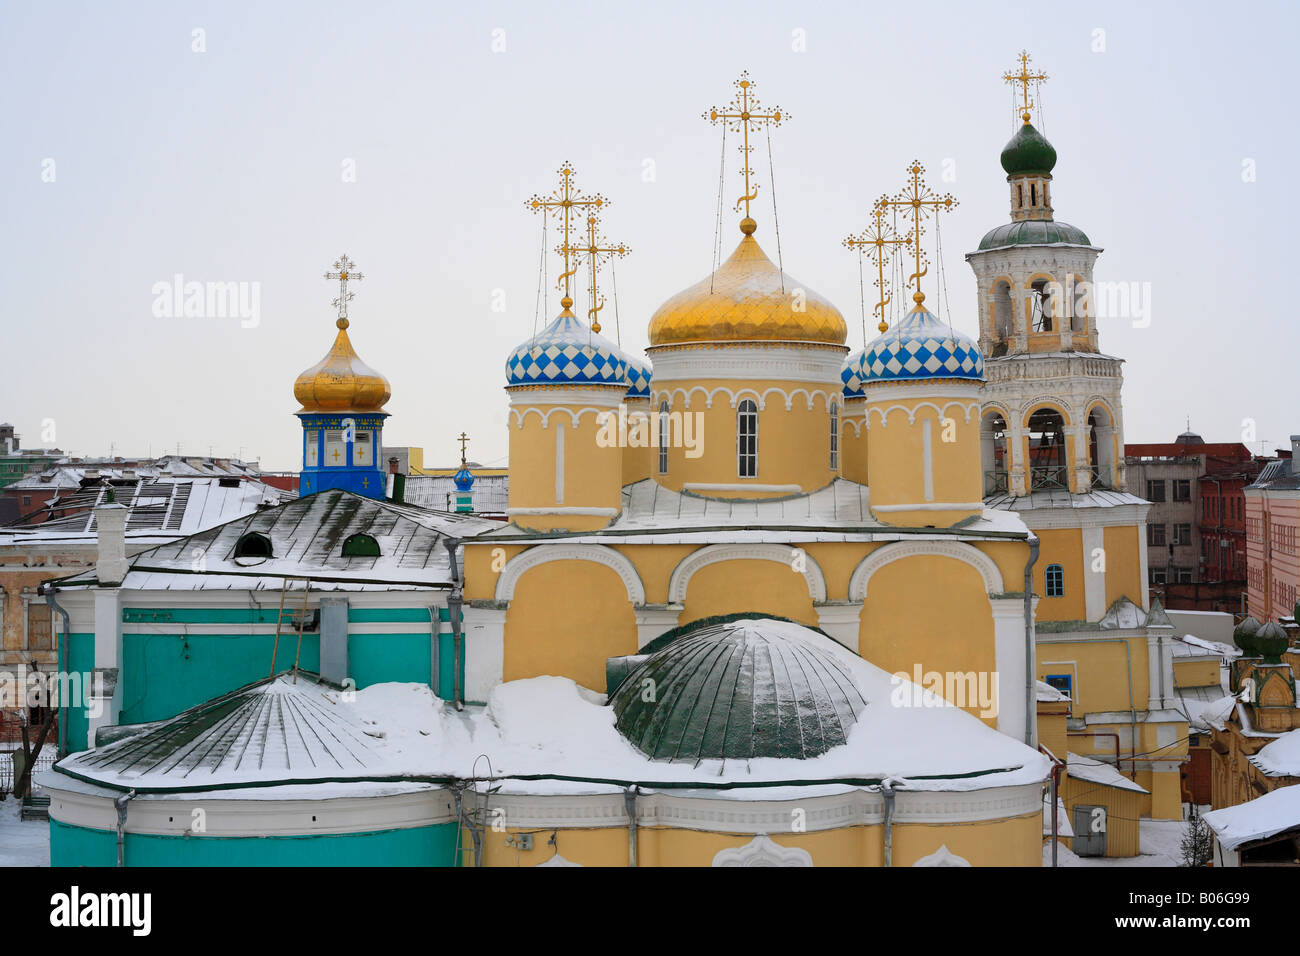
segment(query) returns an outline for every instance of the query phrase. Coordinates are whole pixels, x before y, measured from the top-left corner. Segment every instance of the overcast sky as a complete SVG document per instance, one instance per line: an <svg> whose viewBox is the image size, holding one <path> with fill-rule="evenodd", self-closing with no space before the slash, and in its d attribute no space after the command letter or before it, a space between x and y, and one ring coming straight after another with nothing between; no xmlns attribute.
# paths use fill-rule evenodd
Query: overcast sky
<svg viewBox="0 0 1300 956"><path fill-rule="evenodd" d="M699 114L730 99L738 73L748 68L762 100L793 115L771 138L785 270L838 305L861 348L857 261L839 242L864 226L874 197L901 187L908 161L919 157L938 191L952 190L961 205L941 223L953 324L975 334L975 283L961 255L1010 217L999 153L1017 123L1001 75L1025 46L1051 78L1042 91L1043 129L1058 150L1053 196L1057 218L1081 227L1102 248L1096 279L1134 283L1150 303L1150 321L1103 320L1101 350L1124 358L1126 440L1171 441L1189 419L1206 440L1242 440L1244 419L1270 448L1300 429L1297 320L1284 284L1296 269L1296 4L1286 3L763 3L745 4L3 3L4 136L0 148L3 356L0 420L15 423L26 445L54 444L77 454L239 454L274 469L298 469L300 433L291 383L331 345L336 287L321 275L345 251L365 274L351 307L353 345L393 386L385 444L424 446L428 464L457 460L456 433L469 432L471 459L503 464L507 453L503 360L534 328L541 226L524 201L553 188L561 161L576 165L580 184L613 199L602 228L635 251L617 267L619 330L624 346L641 350L654 308L710 270L721 135ZM156 286L184 282L243 283L255 316L161 316ZM758 240L776 259L765 141L756 150ZM739 238L730 204L742 191L730 140L724 196L724 256Z"/></svg>

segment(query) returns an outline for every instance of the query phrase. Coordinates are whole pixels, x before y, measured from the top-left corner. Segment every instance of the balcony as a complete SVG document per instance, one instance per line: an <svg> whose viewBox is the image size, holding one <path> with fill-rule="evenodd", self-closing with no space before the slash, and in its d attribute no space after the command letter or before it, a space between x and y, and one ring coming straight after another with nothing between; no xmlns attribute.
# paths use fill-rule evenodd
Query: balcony
<svg viewBox="0 0 1300 956"><path fill-rule="evenodd" d="M1111 469L1106 466L1094 465L1090 466L1091 480L1091 487L1095 489L1108 490L1114 490L1111 484L1110 475Z"/></svg>
<svg viewBox="0 0 1300 956"><path fill-rule="evenodd" d="M984 472L984 495L987 496L1000 493L1007 493L1009 489L1008 472L1004 470L989 470Z"/></svg>
<svg viewBox="0 0 1300 956"><path fill-rule="evenodd" d="M1034 466L1030 468L1031 490L1068 490L1069 486L1068 470L1065 465L1052 465L1048 466Z"/></svg>

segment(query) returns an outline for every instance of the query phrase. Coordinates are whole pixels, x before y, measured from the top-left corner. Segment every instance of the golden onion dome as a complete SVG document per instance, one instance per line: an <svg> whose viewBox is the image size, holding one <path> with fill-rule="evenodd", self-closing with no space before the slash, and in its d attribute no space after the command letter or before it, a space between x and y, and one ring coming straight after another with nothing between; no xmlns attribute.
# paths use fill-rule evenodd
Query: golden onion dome
<svg viewBox="0 0 1300 956"><path fill-rule="evenodd" d="M744 238L728 260L715 273L666 301L650 319L649 340L652 346L724 341L784 341L844 345L848 331L843 316L829 301L784 273L767 257L753 236L757 224L748 217L740 223Z"/></svg>
<svg viewBox="0 0 1300 956"><path fill-rule="evenodd" d="M384 376L363 363L354 350L346 331L349 324L347 318L339 318L336 323L339 331L331 349L321 361L298 376L294 385L294 395L301 404L303 412L372 412L381 410L391 395L390 385Z"/></svg>

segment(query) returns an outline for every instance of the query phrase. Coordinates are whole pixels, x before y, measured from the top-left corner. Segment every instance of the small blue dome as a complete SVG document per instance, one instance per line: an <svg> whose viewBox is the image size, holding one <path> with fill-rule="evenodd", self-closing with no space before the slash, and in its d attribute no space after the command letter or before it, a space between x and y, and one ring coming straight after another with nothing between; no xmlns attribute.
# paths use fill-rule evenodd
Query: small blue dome
<svg viewBox="0 0 1300 956"><path fill-rule="evenodd" d="M979 346L919 305L895 326L876 339L856 359L854 370L862 382L953 378L983 381L984 360Z"/></svg>
<svg viewBox="0 0 1300 956"><path fill-rule="evenodd" d="M843 384L842 393L845 398L863 397L865 393L862 387L866 377L862 364L865 353L864 349L850 354L846 359L841 369L840 377Z"/></svg>
<svg viewBox="0 0 1300 956"><path fill-rule="evenodd" d="M474 482L475 477L465 464L452 476L456 489L461 492L467 492L471 490Z"/></svg>
<svg viewBox="0 0 1300 956"><path fill-rule="evenodd" d="M624 357L627 362L627 379L629 387L626 398L649 398L652 373L652 366L648 359L639 355L625 353Z"/></svg>
<svg viewBox="0 0 1300 956"><path fill-rule="evenodd" d="M507 385L564 385L603 384L625 386L627 382L627 358L614 343L594 332L566 309L557 319L535 336L517 347L506 361Z"/></svg>

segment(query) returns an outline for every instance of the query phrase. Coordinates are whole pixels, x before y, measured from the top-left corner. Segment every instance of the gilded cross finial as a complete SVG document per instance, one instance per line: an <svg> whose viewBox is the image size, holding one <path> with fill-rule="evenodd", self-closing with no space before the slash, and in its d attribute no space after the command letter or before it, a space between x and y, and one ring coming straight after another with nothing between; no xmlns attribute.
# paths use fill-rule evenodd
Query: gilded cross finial
<svg viewBox="0 0 1300 956"><path fill-rule="evenodd" d="M323 277L329 280L338 280L340 284L339 296L331 302L338 310L337 328L346 329L349 324L347 307L350 300L354 297L354 293L348 291L347 285L349 281L359 281L365 278L362 272L355 271L355 264L345 254L333 263L335 271L325 273Z"/></svg>
<svg viewBox="0 0 1300 956"><path fill-rule="evenodd" d="M701 115L715 125L722 124L733 131L742 133L743 141L741 149L743 161L742 172L745 183L745 194L736 201L734 208L738 212L743 202L745 215L740 228L747 235L752 235L757 226L750 214L750 202L758 196L758 185L751 186L752 172L750 162L752 148L749 141L751 126L757 128L766 124L776 127L791 117L777 107L769 112L761 112L761 105L753 92L755 85L749 78L748 72L744 71L735 83L738 92L730 104L720 109L715 107Z"/></svg>
<svg viewBox="0 0 1300 956"><path fill-rule="evenodd" d="M534 212L540 212L558 217L562 225L562 242L558 250L564 258L564 271L557 281L557 289L563 284L564 296L561 301L562 307L567 310L572 306L570 281L578 269L570 268L572 217L577 209L602 209L611 203L599 194L588 196L582 194L574 184L574 168L566 161L558 170L561 178L560 185L548 197L536 194L525 204Z"/></svg>
<svg viewBox="0 0 1300 956"><path fill-rule="evenodd" d="M912 217L911 239L915 261L915 272L909 277L908 282L915 280L916 288L913 298L918 306L923 302L925 297L920 288L920 280L928 271L928 260L922 248L921 237L925 232L921 222L941 210L950 212L958 203L950 193L939 196L932 191L922 178L925 170L918 160L908 166L910 181L894 198L882 198L877 205L884 208L895 208Z"/></svg>
<svg viewBox="0 0 1300 956"><path fill-rule="evenodd" d="M891 300L889 282L885 275L885 268L893 254L895 246L912 246L912 235L900 236L886 220L888 196L882 196L872 207L872 223L860 233L845 238L842 243L846 248L864 250L878 266L878 276L875 284L878 290L878 302L873 308L873 314L879 311L880 317L878 329L882 334L888 330L888 324L885 320L885 308Z"/></svg>
<svg viewBox="0 0 1300 956"><path fill-rule="evenodd" d="M1026 51L1022 50L1018 57L1019 65L1018 72L1008 72L1003 74L1004 81L1013 85L1020 85L1022 102L1021 109L1021 118L1025 124L1029 124L1034 103L1029 97L1029 87L1031 83L1037 84L1048 79L1047 74L1039 72L1035 73L1031 72L1029 65L1032 58Z"/></svg>
<svg viewBox="0 0 1300 956"><path fill-rule="evenodd" d="M589 283L591 307L588 311L588 318L593 332L599 333L601 328L597 314L604 308L606 298L598 293L598 269L616 256L623 257L630 253L632 249L624 244L611 245L607 240L597 234L599 218L593 214L586 217L586 236L567 248L567 253L581 260L586 259L590 268ZM561 246L555 250L562 254L566 254L566 249Z"/></svg>
<svg viewBox="0 0 1300 956"><path fill-rule="evenodd" d="M461 463L462 467L466 467L466 447L469 439L463 430L458 439L461 446Z"/></svg>

